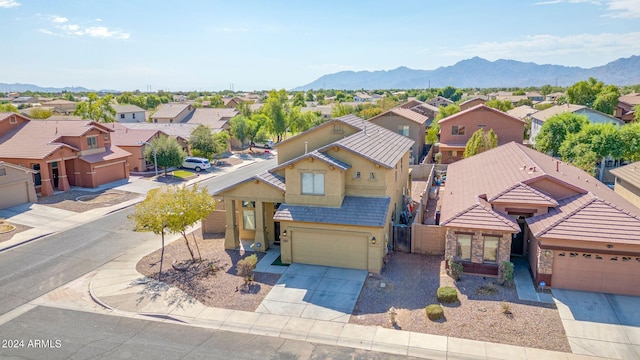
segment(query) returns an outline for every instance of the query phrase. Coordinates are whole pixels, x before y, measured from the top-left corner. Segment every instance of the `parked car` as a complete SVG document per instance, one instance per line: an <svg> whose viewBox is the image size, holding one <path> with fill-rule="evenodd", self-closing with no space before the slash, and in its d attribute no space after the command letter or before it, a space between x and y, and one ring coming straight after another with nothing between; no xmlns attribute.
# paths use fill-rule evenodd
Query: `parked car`
<svg viewBox="0 0 640 360"><path fill-rule="evenodd" d="M208 159L204 158L194 157L187 157L184 161L182 165L183 168L192 169L196 171L197 172L211 168L211 165Z"/></svg>

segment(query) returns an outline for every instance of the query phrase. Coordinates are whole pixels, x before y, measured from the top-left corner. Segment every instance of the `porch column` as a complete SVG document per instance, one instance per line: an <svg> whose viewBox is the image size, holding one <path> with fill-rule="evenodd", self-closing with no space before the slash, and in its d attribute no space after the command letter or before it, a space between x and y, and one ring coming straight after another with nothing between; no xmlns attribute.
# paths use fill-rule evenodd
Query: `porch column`
<svg viewBox="0 0 640 360"><path fill-rule="evenodd" d="M45 162L40 162L41 188L41 196L48 196L53 195L54 191L52 181L52 177L50 169L49 164Z"/></svg>
<svg viewBox="0 0 640 360"><path fill-rule="evenodd" d="M58 169L59 173L58 177L59 179L58 190L62 191L66 191L70 190L70 185L68 179L67 172L64 159L62 157L61 159L58 163Z"/></svg>
<svg viewBox="0 0 640 360"><path fill-rule="evenodd" d="M236 220L236 201L232 199L225 198L224 200L226 212L225 213L226 220L225 239L225 249L235 249L239 247L239 232Z"/></svg>
<svg viewBox="0 0 640 360"><path fill-rule="evenodd" d="M254 242L255 246L260 252L264 252L267 250L268 244L266 240L266 228L264 220L264 203L261 201L256 201L255 213L256 219L256 226Z"/></svg>

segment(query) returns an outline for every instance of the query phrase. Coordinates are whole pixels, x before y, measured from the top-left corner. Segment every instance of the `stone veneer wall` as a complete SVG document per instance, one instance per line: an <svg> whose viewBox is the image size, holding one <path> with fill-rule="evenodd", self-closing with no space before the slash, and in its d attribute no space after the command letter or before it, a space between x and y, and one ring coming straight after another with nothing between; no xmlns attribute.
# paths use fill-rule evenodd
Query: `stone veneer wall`
<svg viewBox="0 0 640 360"><path fill-rule="evenodd" d="M537 272L540 274L552 274L553 262L554 254L552 250L547 250L537 247L537 259L538 257L537 266Z"/></svg>
<svg viewBox="0 0 640 360"><path fill-rule="evenodd" d="M485 231L473 229L453 228L447 228L445 237L446 241L445 248L445 259L448 260L456 257L457 241L456 232L473 234L471 241L471 263L483 263L484 243L483 239L485 235L492 235L501 237L499 241L498 254L498 258L497 263L498 265L505 261L510 261L511 244L512 234L493 231Z"/></svg>

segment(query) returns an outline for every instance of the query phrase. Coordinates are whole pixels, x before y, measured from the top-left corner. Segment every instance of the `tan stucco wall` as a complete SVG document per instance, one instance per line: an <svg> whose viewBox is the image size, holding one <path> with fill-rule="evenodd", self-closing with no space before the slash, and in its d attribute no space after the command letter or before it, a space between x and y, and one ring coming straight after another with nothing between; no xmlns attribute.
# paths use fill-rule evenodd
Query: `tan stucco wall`
<svg viewBox="0 0 640 360"><path fill-rule="evenodd" d="M557 182L551 180L547 178L543 178L534 182L526 184L533 188L549 195L555 199L561 199L569 197L578 194L578 192ZM535 169L538 173L542 174L541 169Z"/></svg>
<svg viewBox="0 0 640 360"><path fill-rule="evenodd" d="M366 235L369 239L367 246L368 255L368 266L367 271L375 273L379 273L382 268L382 262L386 249L386 242L380 239L385 239L386 225L384 228L326 224L281 221L281 232L287 231L287 236L280 236L281 242L281 258L284 263L292 263L291 237L295 240L295 235L296 231L300 231L325 232L329 233L333 231L352 233L356 236ZM370 240L372 237L376 237L376 244L372 244Z"/></svg>
<svg viewBox="0 0 640 360"><path fill-rule="evenodd" d="M3 208L3 200L7 200L11 197L17 196L22 194L4 194L3 191L11 191L11 189L15 189L16 186L20 186L21 189L24 189L26 197L23 198L24 202L37 202L37 197L34 185L33 184L33 173L25 171L13 168L14 167L0 165L0 169L5 169L6 174L0 177L0 209Z"/></svg>
<svg viewBox="0 0 640 360"><path fill-rule="evenodd" d="M357 130L348 125L342 123L330 121L305 134L301 134L291 138L277 146L278 165L305 154L305 141L307 144L307 152L309 152L353 134L357 132ZM334 124L342 125L341 130L338 129L334 131Z"/></svg>
<svg viewBox="0 0 640 360"><path fill-rule="evenodd" d="M597 253L601 252L618 253L622 254L626 253L633 254L640 254L640 243L634 244L625 244L611 243L604 241L593 242L589 241L584 241L561 239L557 239L539 238L540 246L543 249L551 247L552 248L574 249L578 251L591 252ZM612 244L611 248L607 247Z"/></svg>
<svg viewBox="0 0 640 360"><path fill-rule="evenodd" d="M206 217L206 218L202 220L202 231L204 234L223 233L225 232L226 226L225 210L215 210Z"/></svg>
<svg viewBox="0 0 640 360"><path fill-rule="evenodd" d="M409 171L410 169L408 163L409 157L409 153L408 151L398 163L397 166L387 171L386 172L386 179L387 189L386 196L390 196L392 206L394 206L396 213L396 217L392 220L398 223L403 206L402 202L403 192L408 195L410 191L409 180ZM396 178L396 171L397 173L397 181Z"/></svg>
<svg viewBox="0 0 640 360"><path fill-rule="evenodd" d="M337 148L327 151L328 155L351 165L344 175L345 191L345 196L386 196L387 188L386 180L387 182L386 172L389 170L380 166L369 160L358 156L348 151ZM362 174L360 179L355 179L355 173L359 171ZM370 174L374 172L375 180L370 180Z"/></svg>
<svg viewBox="0 0 640 360"><path fill-rule="evenodd" d="M344 171L337 169L322 161L311 158L307 158L293 164L285 169L286 187L287 189L285 197L285 202L289 204L300 204L324 206L336 207L340 207L345 194L345 176ZM302 173L315 173L324 174L324 195L306 195L302 194Z"/></svg>
<svg viewBox="0 0 640 360"><path fill-rule="evenodd" d="M631 203L640 208L640 189L621 179L616 177L614 191Z"/></svg>
<svg viewBox="0 0 640 360"><path fill-rule="evenodd" d="M411 243L411 253L435 255L440 254L444 254L445 250L445 240L446 228L436 225L426 225L415 223L412 224Z"/></svg>
<svg viewBox="0 0 640 360"><path fill-rule="evenodd" d="M416 164L420 159L420 157L424 150L426 130L426 124L419 124L403 117L392 113L387 113L387 114L370 119L371 122L399 134L399 126L409 126L409 138L415 141L412 154Z"/></svg>

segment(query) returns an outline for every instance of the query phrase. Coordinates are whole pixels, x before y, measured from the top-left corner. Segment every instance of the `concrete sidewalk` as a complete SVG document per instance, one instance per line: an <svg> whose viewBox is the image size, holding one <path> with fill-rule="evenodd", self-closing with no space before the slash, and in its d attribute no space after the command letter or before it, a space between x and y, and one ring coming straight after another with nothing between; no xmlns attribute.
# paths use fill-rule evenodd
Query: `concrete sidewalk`
<svg viewBox="0 0 640 360"><path fill-rule="evenodd" d="M405 355L423 358L444 359L596 359L587 356L442 336L314 319L207 307L180 290L141 275L134 269L140 258L157 249L157 244L148 243L125 254L99 269L92 278L87 280L91 296L95 301L119 316L140 317L162 321L178 322L187 325L244 333L279 337L332 345L337 345L386 353Z"/></svg>

